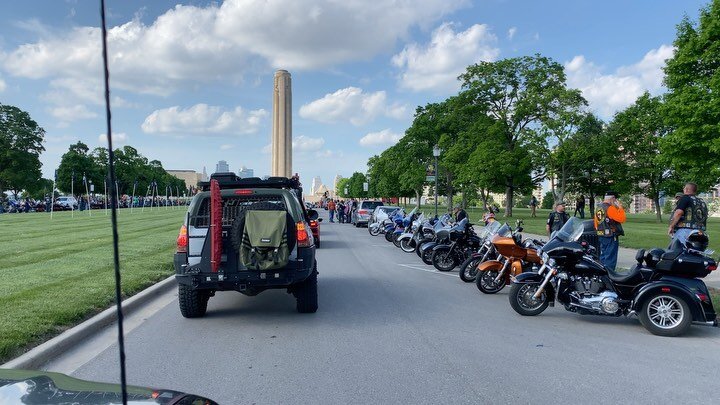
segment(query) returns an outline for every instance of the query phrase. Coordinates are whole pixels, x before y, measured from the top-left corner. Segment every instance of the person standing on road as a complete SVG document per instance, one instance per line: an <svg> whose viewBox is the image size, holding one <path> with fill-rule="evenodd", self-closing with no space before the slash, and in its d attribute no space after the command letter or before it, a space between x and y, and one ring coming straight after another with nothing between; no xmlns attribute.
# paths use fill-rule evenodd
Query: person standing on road
<svg viewBox="0 0 720 405"><path fill-rule="evenodd" d="M565 211L565 204L562 200L555 205L555 210L550 213L546 225L546 231L549 237L553 233L551 232L559 231L569 219L569 215Z"/></svg>
<svg viewBox="0 0 720 405"><path fill-rule="evenodd" d="M530 200L531 217L534 218L536 217L536 207L537 209L538 202L537 198L533 195Z"/></svg>
<svg viewBox="0 0 720 405"><path fill-rule="evenodd" d="M345 221L345 212L346 206L344 201L340 200L337 205L337 209L338 219L339 223L344 223Z"/></svg>
<svg viewBox="0 0 720 405"><path fill-rule="evenodd" d="M330 199L327 204L327 206L329 213L329 220L332 224L334 222L334 218L336 206L334 200Z"/></svg>
<svg viewBox="0 0 720 405"><path fill-rule="evenodd" d="M582 194L576 198L576 205L575 209L574 216L577 216L578 213L580 217L582 219L586 218L585 217L585 198Z"/></svg>
<svg viewBox="0 0 720 405"><path fill-rule="evenodd" d="M596 210L594 216L594 223L600 242L600 260L604 266L612 270L616 269L619 246L619 236L625 235L621 224L626 221L626 214L618 198L619 194L613 191L608 191L605 195L602 203Z"/></svg>
<svg viewBox="0 0 720 405"><path fill-rule="evenodd" d="M671 246L675 240L684 245L690 233L695 230L705 231L708 212L707 204L700 198L696 196L697 190L697 184L689 182L683 187L683 196L678 200L669 224L668 235L672 237Z"/></svg>

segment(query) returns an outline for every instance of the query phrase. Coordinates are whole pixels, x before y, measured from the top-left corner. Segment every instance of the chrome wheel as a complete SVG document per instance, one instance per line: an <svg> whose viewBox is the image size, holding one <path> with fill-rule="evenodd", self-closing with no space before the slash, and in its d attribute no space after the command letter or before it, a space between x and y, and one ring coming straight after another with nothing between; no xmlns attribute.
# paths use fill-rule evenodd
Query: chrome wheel
<svg viewBox="0 0 720 405"><path fill-rule="evenodd" d="M519 289L517 296L517 302L519 306L528 311L534 311L538 309L545 303L547 299L544 291L539 298L535 298L534 295L538 290L540 285L535 283L529 283L527 284L523 284Z"/></svg>
<svg viewBox="0 0 720 405"><path fill-rule="evenodd" d="M648 304L646 308L648 318L653 325L662 329L672 329L681 323L685 316L685 312L680 302L674 297L666 295L662 295L653 298Z"/></svg>

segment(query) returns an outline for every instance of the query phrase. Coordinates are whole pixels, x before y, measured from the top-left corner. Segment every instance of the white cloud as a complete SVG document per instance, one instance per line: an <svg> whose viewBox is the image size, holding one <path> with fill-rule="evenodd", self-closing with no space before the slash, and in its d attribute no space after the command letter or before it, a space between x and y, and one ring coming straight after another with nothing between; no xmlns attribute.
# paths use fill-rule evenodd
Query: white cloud
<svg viewBox="0 0 720 405"><path fill-rule="evenodd" d="M0 92L2 92L7 88L6 83L1 77L0 79Z"/></svg>
<svg viewBox="0 0 720 405"><path fill-rule="evenodd" d="M266 154L271 154L272 149L272 145L271 143L266 145L261 149L261 153Z"/></svg>
<svg viewBox="0 0 720 405"><path fill-rule="evenodd" d="M408 115L408 107L396 103L388 106L386 92L382 91L367 93L356 87L348 87L337 91L302 106L299 111L301 117L325 123L348 121L354 125L363 125L380 116L401 119Z"/></svg>
<svg viewBox="0 0 720 405"><path fill-rule="evenodd" d="M613 113L630 105L646 90L652 93L658 93L662 87L664 61L673 55L673 48L668 45L662 45L658 48L651 50L638 62L634 64L618 68L614 73L604 74L601 67L588 60L582 55L576 56L570 61L565 63L569 86L580 89L592 108L603 117L610 117Z"/></svg>
<svg viewBox="0 0 720 405"><path fill-rule="evenodd" d="M468 4L468 0L421 0L410 2L398 2L394 0L377 0L370 4L363 0L319 0L311 7L299 1L228 0L219 5L214 3L204 7L178 5L159 16L148 25L137 16L121 25L108 27L108 45L113 88L144 94L167 95L173 93L182 82L240 82L245 72L272 67L295 69L325 68L350 61L367 60L380 53L390 51L398 41L407 38L411 29L428 25ZM5 54L3 64L6 71L12 75L34 79L71 80L57 85L80 95L91 89L95 98L102 89L100 29L96 27L75 27L65 32L47 29L36 21L31 32L39 38L36 42L23 44Z"/></svg>
<svg viewBox="0 0 720 405"><path fill-rule="evenodd" d="M220 146L220 150L229 150L234 148L235 146L236 145L228 144L224 144Z"/></svg>
<svg viewBox="0 0 720 405"><path fill-rule="evenodd" d="M114 133L112 136L113 144L114 146L123 144L127 144L128 137L126 133ZM98 141L102 147L106 147L107 143L107 135L105 133L98 135Z"/></svg>
<svg viewBox="0 0 720 405"><path fill-rule="evenodd" d="M507 36L509 40L512 40L517 32L517 27L511 27L508 31L508 32Z"/></svg>
<svg viewBox="0 0 720 405"><path fill-rule="evenodd" d="M345 154L341 151L333 150L326 149L326 150L316 152L314 157L321 158L332 158L343 157L344 155Z"/></svg>
<svg viewBox="0 0 720 405"><path fill-rule="evenodd" d="M145 120L141 126L144 133L169 134L251 134L257 132L263 118L267 116L267 112L263 109L247 111L238 106L234 110L224 111L220 106L210 106L206 104L197 104L186 109L175 106L154 111Z"/></svg>
<svg viewBox="0 0 720 405"><path fill-rule="evenodd" d="M394 133L389 130L391 129L385 129L378 132L372 132L367 134L359 140L360 145L367 147L370 147L378 145L390 145L394 144L402 138L401 134Z"/></svg>
<svg viewBox="0 0 720 405"><path fill-rule="evenodd" d="M476 24L464 31L455 33L452 23L444 23L432 32L430 43L426 45L410 44L392 58L393 65L402 70L399 77L400 87L416 91L451 92L458 89L460 84L456 77L463 72L468 65L482 61L493 61L499 56L499 49L495 46L497 39L489 30L487 25Z"/></svg>
<svg viewBox="0 0 720 405"><path fill-rule="evenodd" d="M314 138L301 135L293 138L292 145L293 151L301 152L314 151L321 149L324 146L325 142L324 138Z"/></svg>
<svg viewBox="0 0 720 405"><path fill-rule="evenodd" d="M50 114L62 122L66 123L72 121L94 118L97 117L97 114L91 111L84 105L80 104L69 106L60 106L49 109Z"/></svg>

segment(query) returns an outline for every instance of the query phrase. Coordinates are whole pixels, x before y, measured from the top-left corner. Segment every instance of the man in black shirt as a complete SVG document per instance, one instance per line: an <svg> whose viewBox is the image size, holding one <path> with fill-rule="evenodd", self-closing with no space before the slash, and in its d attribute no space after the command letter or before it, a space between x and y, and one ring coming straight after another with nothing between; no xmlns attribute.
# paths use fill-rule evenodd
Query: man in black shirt
<svg viewBox="0 0 720 405"><path fill-rule="evenodd" d="M556 204L554 212L551 212L547 221L546 230L549 237L552 233L552 232L560 230L563 226L569 219L569 215L565 211L565 204L562 200Z"/></svg>
<svg viewBox="0 0 720 405"><path fill-rule="evenodd" d="M458 222L463 219L467 218L467 214L465 210L464 210L458 205L454 207L455 221Z"/></svg>
<svg viewBox="0 0 720 405"><path fill-rule="evenodd" d="M684 186L683 193L684 195L678 200L669 224L668 235L682 244L686 242L688 235L694 230L698 230L705 231L708 214L707 206L704 201L696 196L698 186L694 183L688 183Z"/></svg>

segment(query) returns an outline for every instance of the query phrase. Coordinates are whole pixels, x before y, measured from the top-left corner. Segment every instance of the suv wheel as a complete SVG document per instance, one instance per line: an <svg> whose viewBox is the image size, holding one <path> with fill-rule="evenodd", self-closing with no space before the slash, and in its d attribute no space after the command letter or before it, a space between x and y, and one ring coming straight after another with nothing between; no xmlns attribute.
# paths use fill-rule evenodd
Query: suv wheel
<svg viewBox="0 0 720 405"><path fill-rule="evenodd" d="M296 298L296 308L299 313L314 313L318 310L317 289L317 271L315 266L311 275L296 287L294 294Z"/></svg>
<svg viewBox="0 0 720 405"><path fill-rule="evenodd" d="M181 314L186 318L193 318L202 317L206 314L208 301L210 296L209 291L195 289L187 285L179 284L179 295L178 297Z"/></svg>

